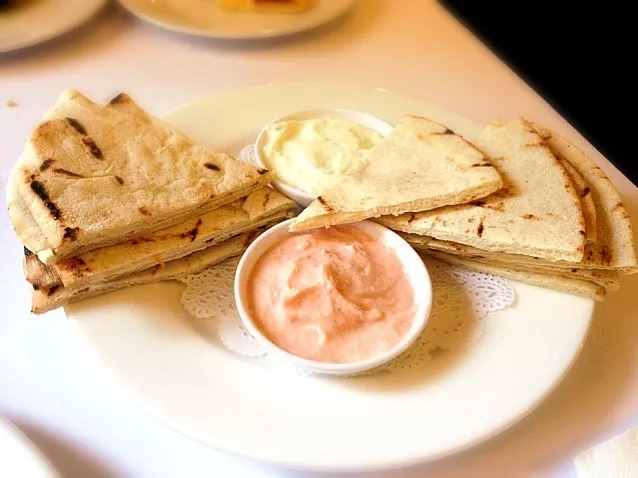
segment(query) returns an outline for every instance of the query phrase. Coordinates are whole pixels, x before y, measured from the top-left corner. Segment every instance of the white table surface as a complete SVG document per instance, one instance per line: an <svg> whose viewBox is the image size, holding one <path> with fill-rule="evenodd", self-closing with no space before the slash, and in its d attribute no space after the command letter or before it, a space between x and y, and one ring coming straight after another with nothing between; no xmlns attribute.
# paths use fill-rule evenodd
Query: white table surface
<svg viewBox="0 0 638 478"><path fill-rule="evenodd" d="M251 46L223 45L176 36L139 23L112 6L88 26L41 48L0 58L0 182L4 198L6 179L34 124L65 88L74 87L97 99L105 99L124 89L157 116L185 103L225 90L272 82L309 81L342 81L395 90L443 106L483 122L500 117L525 116L552 128L580 143L613 179L638 227L638 190L535 93L433 0L364 0L347 20L308 36ZM61 309L40 317L30 315L29 291L21 272L22 249L12 233L4 206L0 213L0 412L13 421L45 454L63 477L125 476L130 477L316 477L320 475L272 469L217 452L161 425L130 402L126 392L96 366L90 352L65 320ZM626 279L621 290L596 308L593 328L581 356L563 383L541 406L513 428L470 451L416 469L356 476L439 477L479 476L502 477L576 477L572 459L579 452L638 423L638 313L633 295L638 291L636 279ZM8 99L19 103L15 108L5 106Z"/></svg>

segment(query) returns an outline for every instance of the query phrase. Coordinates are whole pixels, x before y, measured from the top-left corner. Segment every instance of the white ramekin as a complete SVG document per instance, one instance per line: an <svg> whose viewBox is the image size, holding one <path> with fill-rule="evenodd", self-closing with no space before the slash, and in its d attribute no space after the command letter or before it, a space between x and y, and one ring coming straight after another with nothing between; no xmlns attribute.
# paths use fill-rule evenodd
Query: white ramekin
<svg viewBox="0 0 638 478"><path fill-rule="evenodd" d="M319 362L299 357L280 348L270 341L257 327L247 309L248 279L258 259L275 243L292 234L287 230L291 219L276 225L258 237L249 247L240 260L234 281L234 292L237 309L244 325L249 332L267 351L271 357L288 363L306 372L339 376L354 375L374 369L392 360L408 348L420 335L429 317L432 303L432 290L430 278L423 261L411 246L397 234L385 227L372 221L363 221L351 224L376 238L396 253L404 267L415 293L416 309L411 328L401 341L391 349L375 357L361 361L345 363L333 363Z"/></svg>

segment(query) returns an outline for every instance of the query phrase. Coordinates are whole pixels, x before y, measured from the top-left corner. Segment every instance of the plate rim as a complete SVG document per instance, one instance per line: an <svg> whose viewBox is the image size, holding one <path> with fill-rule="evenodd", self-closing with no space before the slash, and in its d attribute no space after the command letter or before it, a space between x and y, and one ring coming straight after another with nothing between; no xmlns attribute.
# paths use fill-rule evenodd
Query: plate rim
<svg viewBox="0 0 638 478"><path fill-rule="evenodd" d="M219 445L213 445L199 436L190 434L176 425L160 410L146 402L126 385L91 346L88 338L76 319L67 316L71 329L80 339L94 360L108 377L128 398L135 407L149 417L155 420L180 435L201 445L237 458L251 461L255 463L300 472L323 473L362 473L381 472L425 465L469 451L488 443L501 434L517 425L535 411L563 382L580 356L590 332L594 308L592 307L588 324L580 340L580 344L576 353L557 381L549 386L537 400L536 402L513 420L493 429L487 434L481 436L466 444L430 455L426 458L416 458L409 460L403 460L399 463L389 462L382 465L366 466L359 465L345 466L331 466L327 464L321 467L304 465L298 462L277 460L248 454Z"/></svg>
<svg viewBox="0 0 638 478"><path fill-rule="evenodd" d="M33 460L37 462L37 465L40 471L48 476L48 478L61 478L58 472L53 466L48 458L44 454L40 448L35 445L32 440L28 438L26 434L11 420L5 415L0 414L0 429L6 430L8 434L14 438L15 440Z"/></svg>

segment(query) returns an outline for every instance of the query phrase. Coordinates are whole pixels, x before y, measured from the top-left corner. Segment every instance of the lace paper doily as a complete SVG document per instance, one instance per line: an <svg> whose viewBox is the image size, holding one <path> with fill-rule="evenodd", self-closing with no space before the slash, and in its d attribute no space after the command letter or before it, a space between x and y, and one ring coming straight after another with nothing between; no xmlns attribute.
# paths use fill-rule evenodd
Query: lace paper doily
<svg viewBox="0 0 638 478"><path fill-rule="evenodd" d="M433 303L431 315L425 328L419 339L401 355L381 368L391 372L407 371L422 367L438 353L446 351L464 351L479 339L483 329L482 318L489 312L500 310L512 304L515 298L514 290L506 279L463 269L426 256L424 260L428 268L433 288ZM206 329L206 334L215 334L226 348L245 357L258 358L266 356L266 351L252 337L243 326L235 307L233 289L234 276L239 259L235 258L196 274L180 279L187 285L181 300L184 310L203 323L198 324Z"/></svg>

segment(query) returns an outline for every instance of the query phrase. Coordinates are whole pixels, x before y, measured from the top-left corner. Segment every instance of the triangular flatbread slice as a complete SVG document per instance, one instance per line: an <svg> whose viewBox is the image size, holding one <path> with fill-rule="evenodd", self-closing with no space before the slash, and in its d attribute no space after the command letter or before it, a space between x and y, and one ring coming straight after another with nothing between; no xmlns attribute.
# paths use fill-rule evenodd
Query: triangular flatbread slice
<svg viewBox="0 0 638 478"><path fill-rule="evenodd" d="M500 276L509 279L541 287L568 293L601 301L605 300L606 290L602 285L587 281L567 278L559 276L542 273L526 272L514 269L502 267L476 261L458 256L437 252L428 253L434 257L454 265L460 266L480 272Z"/></svg>
<svg viewBox="0 0 638 478"><path fill-rule="evenodd" d="M397 215L409 211L424 211L447 205L464 203L484 197L500 188L502 184L499 174L480 151L444 126L421 117L409 115L403 118L391 133L370 150L362 162L350 170L332 187L324 192L291 223L290 230L297 231L357 221L389 214Z"/></svg>
<svg viewBox="0 0 638 478"><path fill-rule="evenodd" d="M404 214L398 217L387 216L379 218L379 222L395 230L429 236L496 252L531 255L552 260L567 260L576 262L582 259L586 235L584 218L580 199L567 173L540 136L526 120L521 118L508 122L493 122L481 134L476 144L488 157L503 178L504 188L485 198L466 205L448 207L426 212Z"/></svg>
<svg viewBox="0 0 638 478"><path fill-rule="evenodd" d="M22 155L12 170L7 191L7 199L12 225L24 245L48 264L100 247L112 244L159 229L212 210L269 183L272 179L272 174L195 143L174 128L147 114L126 95L119 95L107 105L99 105L73 90L65 92L33 132Z"/></svg>
<svg viewBox="0 0 638 478"><path fill-rule="evenodd" d="M531 269L550 271L566 271L584 278L591 277L596 277L606 280L616 280L620 274L630 272L626 270L610 268L605 266L597 267L584 261L577 263L562 261L549 261L535 257L513 254L505 254L486 251L473 247L419 235L399 232L404 239L417 250L442 252L472 259L477 259L505 266L524 270Z"/></svg>
<svg viewBox="0 0 638 478"><path fill-rule="evenodd" d="M589 188L584 178L572 164L564 158L559 156L553 151L559 160L560 164L567 172L577 193L580 198L581 205L585 222L586 238L586 244L592 244L596 241L597 235L596 212L595 204Z"/></svg>
<svg viewBox="0 0 638 478"><path fill-rule="evenodd" d="M547 272L553 274L593 281L602 285L611 290L617 290L619 283L619 272L612 269L579 268L577 263L572 264L572 267L556 267L557 262L550 262L528 256L496 253L482 250L468 246L418 235L398 232L415 250L427 252L441 252L509 268L527 271ZM514 258L522 258L518 262Z"/></svg>
<svg viewBox="0 0 638 478"><path fill-rule="evenodd" d="M521 271L555 275L563 277L589 281L599 284L609 290L618 290L620 286L619 273L614 270L570 268L557 268L550 266L546 266L544 262L529 264L513 263L506 260L510 255L505 254L485 253L477 249L448 242L410 234L399 233L414 249L426 253L435 252L441 252L484 263L505 268L511 268ZM478 252L464 254L459 251L457 247L472 249Z"/></svg>
<svg viewBox="0 0 638 478"><path fill-rule="evenodd" d="M245 197L205 214L171 227L114 245L89 251L74 257L43 267L50 270L45 272L38 265L32 263L38 259L32 256L27 256L27 281L42 287L50 286L62 283L66 286L78 286L107 281L166 262L171 261L224 241L228 238L271 222L283 220L292 217L297 204L268 186L254 192ZM44 284L43 273L50 279L54 278L57 282Z"/></svg>
<svg viewBox="0 0 638 478"><path fill-rule="evenodd" d="M253 240L261 234L262 230L247 232L219 244L168 263L163 266L157 266L107 282L87 286L66 288L62 286L54 286L48 289L41 289L32 291L32 313L41 314L67 304L110 292L130 286L176 279L202 271L231 257L239 255L244 252Z"/></svg>
<svg viewBox="0 0 638 478"><path fill-rule="evenodd" d="M586 179L587 187L581 194L591 197L596 207L597 238L596 243L585 246L585 253L582 261L552 261L536 257L518 254L503 254L449 241L442 241L424 235L408 234L404 236L411 244L427 248L470 257L480 257L491 260L496 260L514 267L521 265L536 267L540 266L550 269L617 271L622 274L632 274L638 271L632 228L629 217L614 186L604 173L577 147L557 134L534 124L549 143L553 151L567 161Z"/></svg>
<svg viewBox="0 0 638 478"><path fill-rule="evenodd" d="M579 267L596 268L611 268L620 270L624 273L638 273L638 260L636 255L634 234L629 215L622 202L620 195L611 181L601 169L580 149L574 144L557 134L535 123L534 126L556 155L568 161L585 179L596 208L597 237L595 243L586 246L584 256Z"/></svg>

